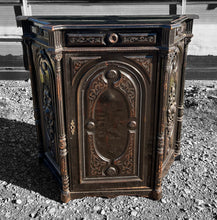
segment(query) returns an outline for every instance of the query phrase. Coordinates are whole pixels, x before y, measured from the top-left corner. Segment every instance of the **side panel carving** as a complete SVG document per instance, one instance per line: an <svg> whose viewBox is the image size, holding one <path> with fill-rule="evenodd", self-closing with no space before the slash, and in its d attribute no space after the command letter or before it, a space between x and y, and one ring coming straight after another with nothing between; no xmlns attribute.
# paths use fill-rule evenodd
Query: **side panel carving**
<svg viewBox="0 0 217 220"><path fill-rule="evenodd" d="M46 144L51 156L58 162L56 144L56 139L55 135L56 131L55 118L55 109L54 102L55 104L54 79L53 80L54 73L52 65L52 64L48 56L45 52L44 50L39 50L41 49L33 47L33 52L35 59L35 66L38 67L38 73L40 78L41 88L42 106L44 123L45 129Z"/></svg>
<svg viewBox="0 0 217 220"><path fill-rule="evenodd" d="M167 103L167 119L165 147L165 148L164 156L165 160L171 150L174 150L174 144L175 126L177 114L177 99L178 93L177 89L178 83L179 71L179 62L180 48L176 47L169 57L169 63L168 67L169 77L168 94Z"/></svg>

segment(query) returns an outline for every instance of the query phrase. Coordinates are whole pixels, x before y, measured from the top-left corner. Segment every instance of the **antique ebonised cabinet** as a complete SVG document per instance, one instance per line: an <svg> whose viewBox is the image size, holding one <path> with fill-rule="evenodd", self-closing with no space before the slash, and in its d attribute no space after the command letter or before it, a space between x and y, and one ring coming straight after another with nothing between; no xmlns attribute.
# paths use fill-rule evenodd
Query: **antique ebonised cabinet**
<svg viewBox="0 0 217 220"><path fill-rule="evenodd" d="M24 55L31 73L32 90L40 156L52 169L61 181L62 191L61 198L64 203L71 199L86 196L101 196L132 195L144 196L160 200L162 191L161 186L162 177L167 171L176 156L180 155L180 136L183 112L184 73L185 69L187 48L192 35L193 16L139 16L65 17L21 17L23 29Z"/></svg>

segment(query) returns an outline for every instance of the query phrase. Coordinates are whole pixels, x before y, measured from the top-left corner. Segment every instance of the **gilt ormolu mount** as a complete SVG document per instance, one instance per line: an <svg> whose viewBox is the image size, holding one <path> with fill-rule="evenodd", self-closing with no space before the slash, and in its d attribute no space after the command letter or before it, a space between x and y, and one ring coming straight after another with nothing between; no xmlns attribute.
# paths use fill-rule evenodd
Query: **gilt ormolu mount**
<svg viewBox="0 0 217 220"><path fill-rule="evenodd" d="M175 16L103 17L21 17L24 33L24 51L27 55L31 78L40 157L45 161L61 180L62 190L62 201L66 202L72 199L87 196L98 196L135 195L148 197L160 200L162 192L161 185L162 179L176 156L180 156L180 138L183 110L184 74L185 69L187 48L192 35L193 16Z"/></svg>

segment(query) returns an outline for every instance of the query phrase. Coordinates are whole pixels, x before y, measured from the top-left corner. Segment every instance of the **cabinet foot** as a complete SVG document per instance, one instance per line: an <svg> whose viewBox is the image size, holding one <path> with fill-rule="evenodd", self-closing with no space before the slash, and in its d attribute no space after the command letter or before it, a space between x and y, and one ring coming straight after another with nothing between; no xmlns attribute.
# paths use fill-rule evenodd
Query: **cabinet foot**
<svg viewBox="0 0 217 220"><path fill-rule="evenodd" d="M152 192L152 196L151 196L153 200L160 200L162 197L162 190L158 191L154 191Z"/></svg>
<svg viewBox="0 0 217 220"><path fill-rule="evenodd" d="M71 197L69 192L66 192L62 191L61 194L61 201L64 203L68 203L71 199Z"/></svg>
<svg viewBox="0 0 217 220"><path fill-rule="evenodd" d="M44 161L44 153L39 153L38 156L38 160L39 164L42 164Z"/></svg>
<svg viewBox="0 0 217 220"><path fill-rule="evenodd" d="M181 161L182 155L180 153L179 155L175 155L175 161Z"/></svg>

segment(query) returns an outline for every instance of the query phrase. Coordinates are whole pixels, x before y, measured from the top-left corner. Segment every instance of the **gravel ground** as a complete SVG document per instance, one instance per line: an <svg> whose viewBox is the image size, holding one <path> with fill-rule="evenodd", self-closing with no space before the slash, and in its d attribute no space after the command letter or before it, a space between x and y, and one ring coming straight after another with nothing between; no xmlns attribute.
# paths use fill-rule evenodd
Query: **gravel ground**
<svg viewBox="0 0 217 220"><path fill-rule="evenodd" d="M183 124L182 149L182 160L174 162L168 174L163 181L163 197L161 201L154 201L145 198L129 196L120 196L111 199L96 197L92 198L88 197L71 201L67 204L60 203L60 192L57 183L48 169L44 166L38 164L36 141L36 134L33 116L30 82L18 81L0 81L0 148L1 152L0 157L0 219L73 219L87 220L92 219L96 220L101 219L113 220L120 219L175 219L179 220L184 219L192 220L205 219L217 219L217 156L216 152L217 138L217 115L217 81L187 81L185 91L185 114Z"/></svg>

